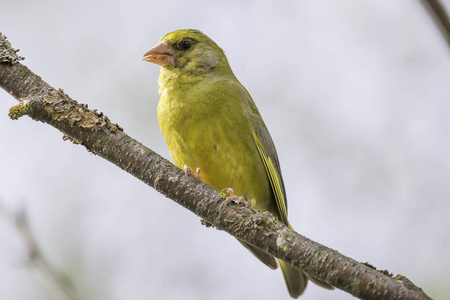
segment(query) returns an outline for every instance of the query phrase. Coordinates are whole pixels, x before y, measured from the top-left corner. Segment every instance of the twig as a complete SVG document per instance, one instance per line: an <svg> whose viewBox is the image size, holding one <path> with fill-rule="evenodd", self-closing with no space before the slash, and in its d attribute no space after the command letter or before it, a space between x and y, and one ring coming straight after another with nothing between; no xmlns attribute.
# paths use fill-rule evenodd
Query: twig
<svg viewBox="0 0 450 300"><path fill-rule="evenodd" d="M449 46L450 46L450 21L449 16L444 7L440 2L439 0L421 0L421 1L435 21L446 40Z"/></svg>
<svg viewBox="0 0 450 300"><path fill-rule="evenodd" d="M42 252L30 229L25 209L23 208L14 213L9 213L2 207L0 207L0 211L15 225L24 241L28 251L28 261L50 282L51 282L54 288L60 295L61 299L68 300L75 300L76 298L75 293L68 280L68 277L55 269L49 262Z"/></svg>

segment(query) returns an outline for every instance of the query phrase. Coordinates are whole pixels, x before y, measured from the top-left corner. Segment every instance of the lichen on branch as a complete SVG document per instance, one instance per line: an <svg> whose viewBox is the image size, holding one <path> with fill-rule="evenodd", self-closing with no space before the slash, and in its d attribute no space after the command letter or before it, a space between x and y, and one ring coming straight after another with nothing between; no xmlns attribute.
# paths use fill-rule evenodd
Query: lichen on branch
<svg viewBox="0 0 450 300"><path fill-rule="evenodd" d="M22 57L17 54L20 50L20 49L13 49L10 43L4 35L0 32L0 63L8 63L12 65L13 65L21 60L24 60L24 57Z"/></svg>

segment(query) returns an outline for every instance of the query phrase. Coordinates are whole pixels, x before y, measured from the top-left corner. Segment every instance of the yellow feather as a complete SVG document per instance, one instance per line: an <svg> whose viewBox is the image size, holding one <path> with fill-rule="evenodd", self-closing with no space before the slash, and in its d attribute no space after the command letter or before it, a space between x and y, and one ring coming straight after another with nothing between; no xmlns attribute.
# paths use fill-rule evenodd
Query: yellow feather
<svg viewBox="0 0 450 300"><path fill-rule="evenodd" d="M148 51L144 56L144 60L156 63L163 67L158 81L161 95L158 107L158 121L175 164L182 169L186 165L192 170L201 169L201 180L218 190L225 188L233 188L235 195L242 196L251 203L252 208L261 211L269 211L290 227L288 220L286 194L277 155L274 144L259 112L248 91L242 86L233 73L222 49L205 35L196 30L177 30L164 36L158 45ZM290 295L296 299L305 290L308 278L325 287L329 286L314 279L280 260L281 267ZM277 268L277 262L274 257L248 244L240 242L266 265L273 269Z"/></svg>
<svg viewBox="0 0 450 300"><path fill-rule="evenodd" d="M253 137L257 146L258 151L260 156L262 160L272 188L273 193L275 197L278 214L281 221L287 225L288 225L286 202L282 188L281 182L279 177L278 172L271 158L267 155L263 145L261 141L258 137L254 131L253 133Z"/></svg>

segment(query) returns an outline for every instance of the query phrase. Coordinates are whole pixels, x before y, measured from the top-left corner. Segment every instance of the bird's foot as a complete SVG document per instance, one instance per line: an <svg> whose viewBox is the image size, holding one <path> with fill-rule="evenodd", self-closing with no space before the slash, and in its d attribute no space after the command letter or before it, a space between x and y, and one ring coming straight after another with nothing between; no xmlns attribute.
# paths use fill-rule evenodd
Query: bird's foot
<svg viewBox="0 0 450 300"><path fill-rule="evenodd" d="M185 165L184 167L185 173L185 180L186 180L188 175L192 175L193 176L199 180L201 180L200 169L201 168L197 168L196 171L196 173L191 170L188 166L189 165Z"/></svg>
<svg viewBox="0 0 450 300"><path fill-rule="evenodd" d="M219 210L223 210L223 209L225 205L229 205L232 201L233 202L244 205L250 207L250 202L246 200L245 199L243 196L236 196L232 188L225 188L220 192L222 193L226 192L225 193L229 194L229 198L228 196L222 203L219 208Z"/></svg>

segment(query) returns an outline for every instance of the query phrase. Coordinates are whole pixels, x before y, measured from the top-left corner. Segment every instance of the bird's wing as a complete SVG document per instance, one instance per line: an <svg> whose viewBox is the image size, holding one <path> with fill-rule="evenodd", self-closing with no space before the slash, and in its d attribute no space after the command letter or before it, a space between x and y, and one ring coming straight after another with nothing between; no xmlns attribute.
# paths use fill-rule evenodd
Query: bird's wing
<svg viewBox="0 0 450 300"><path fill-rule="evenodd" d="M286 194L280 166L275 146L269 133L255 104L247 90L236 79L232 80L220 81L220 83L225 84L224 93L228 95L229 99L234 99L239 101L232 101L233 109L243 109L245 116L250 122L250 129L252 133L254 142L257 148L262 161L273 192L274 198L276 203L276 207L279 219L284 223L289 226L287 215L287 209ZM242 106L235 105L239 102ZM218 83L214 86L218 87Z"/></svg>
<svg viewBox="0 0 450 300"><path fill-rule="evenodd" d="M264 124L259 124L253 132L253 137L262 161L263 161L266 172L270 182L276 203L276 205L280 220L287 225L289 224L287 218L287 203L285 189L280 167L275 147L270 135Z"/></svg>

